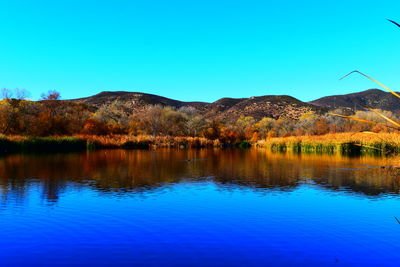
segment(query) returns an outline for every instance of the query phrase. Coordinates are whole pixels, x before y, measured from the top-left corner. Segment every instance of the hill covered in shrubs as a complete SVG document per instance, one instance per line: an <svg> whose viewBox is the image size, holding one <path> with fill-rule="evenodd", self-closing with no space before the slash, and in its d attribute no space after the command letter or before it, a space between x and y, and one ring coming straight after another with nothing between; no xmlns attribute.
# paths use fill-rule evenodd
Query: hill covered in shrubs
<svg viewBox="0 0 400 267"><path fill-rule="evenodd" d="M15 135L20 136L107 136L113 135L144 136L159 137L179 137L202 138L224 144L235 144L244 141L254 142L272 137L310 135L321 135L329 133L368 131L380 132L385 131L395 131L385 127L386 121L374 112L361 110L353 111L347 107L333 112L337 113L343 112L352 113L357 118L377 122L372 124L336 117L329 114L332 108L316 106L314 102L306 103L292 97L283 95L277 96L265 96L245 98L223 98L212 103L198 102L185 102L149 94L125 92L105 92L86 98L67 100L60 100L60 94L55 91L48 92L38 101L28 101L23 91L15 91L3 90L3 99L0 103L0 134L7 136ZM380 112L386 116L396 120L396 110ZM370 89L366 94L380 93Z"/></svg>

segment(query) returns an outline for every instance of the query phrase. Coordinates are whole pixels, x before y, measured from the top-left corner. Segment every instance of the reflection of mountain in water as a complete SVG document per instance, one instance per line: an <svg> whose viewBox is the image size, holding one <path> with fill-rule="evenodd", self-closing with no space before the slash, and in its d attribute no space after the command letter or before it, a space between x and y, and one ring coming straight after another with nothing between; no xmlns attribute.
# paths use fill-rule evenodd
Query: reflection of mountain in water
<svg viewBox="0 0 400 267"><path fill-rule="evenodd" d="M69 186L80 187L85 187L89 186L103 192L137 192L157 188L166 184L175 183L188 179L193 181L202 180L206 177L213 177L213 181L225 187L238 185L263 190L292 190L306 181L314 183L330 190L341 190L369 196L377 196L388 193L395 194L399 193L399 179L379 168L367 166L377 166L393 164L396 159L372 158L345 158L340 156L314 155L273 154L264 150L253 150L248 151L234 150L181 150L133 151L113 150L76 154L50 155L11 155L0 159L0 192L3 202L10 198L23 201L28 187L33 186L41 187L44 198L50 201L56 201L61 193Z"/></svg>

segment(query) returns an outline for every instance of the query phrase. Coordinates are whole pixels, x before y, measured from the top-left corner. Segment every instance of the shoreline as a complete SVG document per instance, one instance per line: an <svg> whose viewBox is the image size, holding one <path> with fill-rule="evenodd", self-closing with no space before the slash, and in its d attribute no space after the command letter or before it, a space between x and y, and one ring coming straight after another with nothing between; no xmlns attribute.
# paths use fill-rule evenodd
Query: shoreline
<svg viewBox="0 0 400 267"><path fill-rule="evenodd" d="M278 152L284 152L288 151L298 153L330 153L357 154L370 153L379 155L394 154L400 154L400 134L396 133L341 133L313 136L299 136L279 137L269 138L252 142L245 140L234 143L223 143L218 140L212 140L200 137L147 136L113 135L102 136L88 135L61 136L39 137L17 136L0 136L0 153L3 154L25 152L66 152L105 149L148 149L171 148L183 149L200 148L241 148L243 149L252 147L259 148L263 148Z"/></svg>
<svg viewBox="0 0 400 267"><path fill-rule="evenodd" d="M111 135L106 136L84 135L76 135L72 136L60 136L40 137L18 136L0 136L0 154L18 153L25 152L68 152L92 150L105 149L148 149L171 148L183 149L198 148L248 148L251 146L249 142L245 141L233 144L226 144L222 143L218 140L212 140L200 137L182 137L160 136L156 137L150 136Z"/></svg>

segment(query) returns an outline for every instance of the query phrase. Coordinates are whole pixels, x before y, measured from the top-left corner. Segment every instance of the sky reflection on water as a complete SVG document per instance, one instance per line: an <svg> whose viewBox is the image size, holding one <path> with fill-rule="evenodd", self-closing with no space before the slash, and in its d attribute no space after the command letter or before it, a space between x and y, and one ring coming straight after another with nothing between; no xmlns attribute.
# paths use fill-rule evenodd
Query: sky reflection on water
<svg viewBox="0 0 400 267"><path fill-rule="evenodd" d="M58 155L11 155L0 159L0 247L1 251L0 264L85 264L160 265L237 266L245 264L251 266L298 264L302 263L332 265L378 264L395 265L400 262L400 226L394 219L394 215L400 217L399 178L378 166L396 164L397 158L375 158L371 157L347 158L341 156L277 154L255 149L246 151L234 150L184 150L128 151L117 150Z"/></svg>

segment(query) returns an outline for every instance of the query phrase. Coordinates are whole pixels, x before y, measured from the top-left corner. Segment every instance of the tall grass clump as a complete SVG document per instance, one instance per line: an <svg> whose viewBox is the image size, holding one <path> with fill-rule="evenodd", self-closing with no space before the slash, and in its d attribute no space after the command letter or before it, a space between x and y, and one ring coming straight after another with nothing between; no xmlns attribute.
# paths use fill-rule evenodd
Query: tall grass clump
<svg viewBox="0 0 400 267"><path fill-rule="evenodd" d="M165 148L180 148L184 149L214 147L221 147L222 145L218 140L214 140L198 137L190 137L154 136L144 135L135 136L127 135L109 135L105 136L85 135L75 135L77 136L57 137L59 136L47 137L35 137L13 136L0 136L0 153L25 152L59 152L76 151L102 149L113 149L117 148L126 149L142 149ZM248 147L249 143L243 143L242 147Z"/></svg>
<svg viewBox="0 0 400 267"><path fill-rule="evenodd" d="M380 133L372 134L364 132L358 133L338 133L315 136L295 136L270 138L257 142L256 146L267 148L274 151L280 152L291 151L289 152L322 153L332 153L355 154L366 153L377 154L400 153L400 135L396 133Z"/></svg>
<svg viewBox="0 0 400 267"><path fill-rule="evenodd" d="M20 148L22 152L62 152L77 151L81 151L86 149L86 140L74 137L35 137L33 138L29 138L20 142Z"/></svg>
<svg viewBox="0 0 400 267"><path fill-rule="evenodd" d="M1 136L0 139L0 153L25 152L62 152L77 151L81 151L86 149L86 140L74 137L35 137Z"/></svg>
<svg viewBox="0 0 400 267"><path fill-rule="evenodd" d="M138 149L161 148L200 148L220 146L220 143L210 139L199 137L185 137L163 136L140 135L136 136L128 135L108 135L104 136L88 135L77 135L77 137L87 140L87 146L89 149L110 148Z"/></svg>

